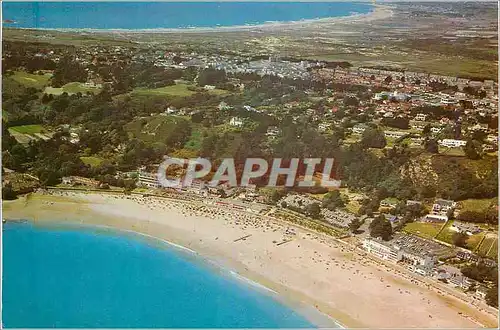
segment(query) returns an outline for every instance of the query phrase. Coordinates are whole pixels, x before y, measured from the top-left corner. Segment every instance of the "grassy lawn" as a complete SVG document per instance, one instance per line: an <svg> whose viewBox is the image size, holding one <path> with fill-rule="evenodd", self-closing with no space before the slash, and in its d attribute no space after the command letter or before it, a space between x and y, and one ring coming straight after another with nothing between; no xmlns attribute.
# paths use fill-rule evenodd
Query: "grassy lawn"
<svg viewBox="0 0 500 330"><path fill-rule="evenodd" d="M492 258L496 259L497 258L498 250L498 236L495 234L486 234L488 235L483 241L481 245L477 250L478 254Z"/></svg>
<svg viewBox="0 0 500 330"><path fill-rule="evenodd" d="M49 83L49 79L50 79L52 75L50 74L46 74L40 75L36 74L32 74L21 71L16 71L11 77L12 79L26 87L30 87L38 89L43 89Z"/></svg>
<svg viewBox="0 0 500 330"><path fill-rule="evenodd" d="M20 126L14 126L9 128L9 131L12 131L23 134L28 134L43 133L45 130L43 126L41 125L22 125Z"/></svg>
<svg viewBox="0 0 500 330"><path fill-rule="evenodd" d="M415 222L411 223L407 223L403 229L404 232L410 233L428 239L434 238L442 227L442 223L428 223L418 222Z"/></svg>
<svg viewBox="0 0 500 330"><path fill-rule="evenodd" d="M94 167L98 166L102 163L103 159L98 157L93 156L89 156L85 157L84 156L80 157L80 158L84 164L89 165L92 167Z"/></svg>
<svg viewBox="0 0 500 330"><path fill-rule="evenodd" d="M45 128L41 125L23 125L19 126L14 126L9 128L9 132L18 142L22 144L26 144L33 140L37 140L41 139L46 140L50 139L52 137L52 133Z"/></svg>
<svg viewBox="0 0 500 330"><path fill-rule="evenodd" d="M184 84L178 84L169 86L153 89L149 89L139 88L135 89L132 93L133 94L141 96L173 96L184 97L193 95L196 92L188 90L188 85Z"/></svg>
<svg viewBox="0 0 500 330"><path fill-rule="evenodd" d="M471 250L472 251L474 251L479 243L480 243L485 234L486 233L482 232L481 233L469 236L466 243L467 244L467 248Z"/></svg>
<svg viewBox="0 0 500 330"><path fill-rule="evenodd" d="M46 87L44 91L44 92L48 94L59 95L65 92L69 94L75 94L79 92L85 95L88 91L89 92L94 94L99 92L100 88L86 86L82 83L78 82L71 82L59 88L51 87Z"/></svg>
<svg viewBox="0 0 500 330"><path fill-rule="evenodd" d="M196 151L200 151L201 145L203 138L202 136L203 130L202 128L193 127L193 128L190 139L188 140L184 146L184 148Z"/></svg>
<svg viewBox="0 0 500 330"><path fill-rule="evenodd" d="M226 95L230 94L230 92L226 90L220 89L216 89L218 88L211 90L207 91L211 94L218 95Z"/></svg>
<svg viewBox="0 0 500 330"><path fill-rule="evenodd" d="M451 230L450 228L453 223L453 220L449 220L446 224L445 226L436 238L437 239L442 241L446 243L453 244L453 240L452 238L455 231Z"/></svg>
<svg viewBox="0 0 500 330"><path fill-rule="evenodd" d="M461 206L461 211L483 211L489 208L490 205L498 202L498 198L492 198L490 199L469 199L459 202L460 208Z"/></svg>
<svg viewBox="0 0 500 330"><path fill-rule="evenodd" d="M136 119L126 124L124 128L132 138L133 137L137 138L147 143L164 142L169 133L173 130L176 125L183 121L188 121L185 117L179 116L169 116L157 115L149 117Z"/></svg>

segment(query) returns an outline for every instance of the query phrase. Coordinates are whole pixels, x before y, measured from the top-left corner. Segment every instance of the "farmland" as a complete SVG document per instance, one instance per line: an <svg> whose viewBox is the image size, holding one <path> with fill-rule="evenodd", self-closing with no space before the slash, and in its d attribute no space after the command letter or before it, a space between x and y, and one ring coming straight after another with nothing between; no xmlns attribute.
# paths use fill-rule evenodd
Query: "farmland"
<svg viewBox="0 0 500 330"><path fill-rule="evenodd" d="M214 95L225 95L229 93L228 91L220 89L216 89L206 90L202 88L180 83L181 84L177 84L153 89L137 88L132 91L132 96L153 96L176 97L188 97L193 95L199 92L202 93L208 93Z"/></svg>
<svg viewBox="0 0 500 330"><path fill-rule="evenodd" d="M15 81L26 87L31 88L42 89L49 84L49 81L52 75L48 73L42 74L32 74L22 71L15 71L10 77Z"/></svg>
<svg viewBox="0 0 500 330"><path fill-rule="evenodd" d="M52 135L49 130L48 130L41 125L22 125L20 126L14 126L9 128L9 132L18 142L22 144L26 144L33 140L41 139L46 140L50 139Z"/></svg>
<svg viewBox="0 0 500 330"><path fill-rule="evenodd" d="M184 84L178 84L174 85L152 89L148 89L138 88L133 91L131 95L148 96L156 96L187 97L192 95L196 93L188 89L188 85Z"/></svg>
<svg viewBox="0 0 500 330"><path fill-rule="evenodd" d="M103 159L98 157L92 156L82 156L80 158L84 164L89 165L92 167L94 167L98 166L102 163Z"/></svg>
<svg viewBox="0 0 500 330"><path fill-rule="evenodd" d="M82 83L78 82L71 82L59 88L51 87L46 87L44 91L46 94L59 95L60 95L65 92L69 94L74 94L79 93L79 92L83 94L88 93L93 93L91 94L97 93L101 90L99 89L101 88L88 86Z"/></svg>

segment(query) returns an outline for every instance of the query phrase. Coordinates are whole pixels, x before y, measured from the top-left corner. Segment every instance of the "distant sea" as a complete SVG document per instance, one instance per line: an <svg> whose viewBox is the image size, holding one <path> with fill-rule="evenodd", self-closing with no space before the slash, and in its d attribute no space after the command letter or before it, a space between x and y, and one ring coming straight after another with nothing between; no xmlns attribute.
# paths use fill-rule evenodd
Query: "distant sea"
<svg viewBox="0 0 500 330"><path fill-rule="evenodd" d="M135 234L106 229L77 226L39 226L28 223L8 223L3 225L3 322L5 327L42 328L62 327L66 328L89 327L110 328L114 327L127 328L244 328L295 328L314 327L302 315L281 303L275 295L231 275L230 271L213 266L196 255L154 239Z"/></svg>
<svg viewBox="0 0 500 330"><path fill-rule="evenodd" d="M366 3L346 2L209 2L9 2L4 1L2 5L4 25L8 27L51 29L134 29L189 28L254 25L272 22L285 22L345 16L370 13L372 6Z"/></svg>

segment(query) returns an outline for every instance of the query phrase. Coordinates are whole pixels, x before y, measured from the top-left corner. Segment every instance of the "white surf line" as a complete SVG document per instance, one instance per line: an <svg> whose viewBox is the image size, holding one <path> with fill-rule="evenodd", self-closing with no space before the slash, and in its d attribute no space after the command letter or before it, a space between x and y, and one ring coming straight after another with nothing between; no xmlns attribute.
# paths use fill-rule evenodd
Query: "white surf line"
<svg viewBox="0 0 500 330"><path fill-rule="evenodd" d="M232 270L229 270L229 273L233 276L239 280L251 285L252 286L268 291L278 295L278 292L275 291L263 285L248 278L243 276L236 272Z"/></svg>

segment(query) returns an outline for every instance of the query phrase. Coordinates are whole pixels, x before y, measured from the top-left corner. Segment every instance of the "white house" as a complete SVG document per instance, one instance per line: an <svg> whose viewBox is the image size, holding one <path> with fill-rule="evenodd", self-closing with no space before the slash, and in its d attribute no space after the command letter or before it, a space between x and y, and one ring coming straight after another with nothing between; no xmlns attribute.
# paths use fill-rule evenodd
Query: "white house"
<svg viewBox="0 0 500 330"><path fill-rule="evenodd" d="M422 113L418 113L415 117L414 120L421 121L425 121L427 117L427 115Z"/></svg>
<svg viewBox="0 0 500 330"><path fill-rule="evenodd" d="M231 126L238 127L242 127L244 123L242 118L236 117L232 117L229 123Z"/></svg>
<svg viewBox="0 0 500 330"><path fill-rule="evenodd" d="M466 145L466 141L462 140L448 139L443 139L438 141L438 144L441 146L452 148L462 147Z"/></svg>

